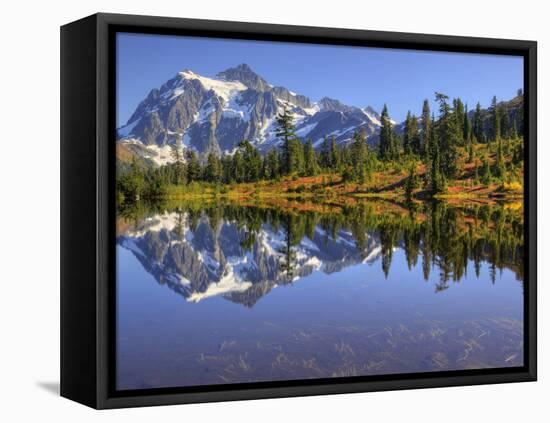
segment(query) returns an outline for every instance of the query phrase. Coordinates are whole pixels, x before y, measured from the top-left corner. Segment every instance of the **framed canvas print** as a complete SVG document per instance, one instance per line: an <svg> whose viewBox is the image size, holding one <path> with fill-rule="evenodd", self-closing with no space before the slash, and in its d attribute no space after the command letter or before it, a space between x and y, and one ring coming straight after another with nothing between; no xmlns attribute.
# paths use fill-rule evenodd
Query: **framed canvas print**
<svg viewBox="0 0 550 423"><path fill-rule="evenodd" d="M62 26L61 253L61 394L95 408L104 408L524 381L536 380L536 42L104 14L99 14Z"/></svg>

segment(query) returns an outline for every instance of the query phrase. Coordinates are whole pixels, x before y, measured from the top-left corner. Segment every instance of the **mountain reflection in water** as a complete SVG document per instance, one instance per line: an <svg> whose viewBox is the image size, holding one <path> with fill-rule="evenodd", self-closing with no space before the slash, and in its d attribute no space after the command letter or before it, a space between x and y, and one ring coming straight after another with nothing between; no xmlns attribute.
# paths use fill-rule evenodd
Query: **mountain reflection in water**
<svg viewBox="0 0 550 423"><path fill-rule="evenodd" d="M240 206L227 202L189 203L121 208L117 221L117 386L121 389L312 378L523 365L523 215L514 204L464 204L457 206L439 202L407 206L386 201L364 202L346 206L309 205L296 203L296 207Z"/></svg>

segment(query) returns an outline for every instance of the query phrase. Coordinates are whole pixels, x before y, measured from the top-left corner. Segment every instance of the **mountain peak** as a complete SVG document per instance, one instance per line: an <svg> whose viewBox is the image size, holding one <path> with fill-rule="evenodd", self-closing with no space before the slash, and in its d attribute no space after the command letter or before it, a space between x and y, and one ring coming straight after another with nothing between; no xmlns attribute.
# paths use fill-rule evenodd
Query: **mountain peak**
<svg viewBox="0 0 550 423"><path fill-rule="evenodd" d="M231 67L219 73L220 74L231 73L236 71L248 73L252 74L257 75L247 63L242 63L236 66L232 67Z"/></svg>
<svg viewBox="0 0 550 423"><path fill-rule="evenodd" d="M319 104L321 108L321 110L332 111L343 111L349 108L338 100L327 97L323 97L319 102Z"/></svg>
<svg viewBox="0 0 550 423"><path fill-rule="evenodd" d="M368 106L363 109L363 110L368 113L374 116L379 117L380 115L373 107L369 106Z"/></svg>
<svg viewBox="0 0 550 423"><path fill-rule="evenodd" d="M253 72L249 65L245 63L241 63L235 68L244 71L246 71Z"/></svg>
<svg viewBox="0 0 550 423"><path fill-rule="evenodd" d="M227 69L221 72L216 75L217 78L229 81L237 81L242 83L249 88L259 91L265 91L269 89L270 85L262 78L251 69L249 65L245 63L242 63L237 66L232 68Z"/></svg>
<svg viewBox="0 0 550 423"><path fill-rule="evenodd" d="M189 69L185 69L181 71L176 75L187 79L196 76L196 74L192 71Z"/></svg>

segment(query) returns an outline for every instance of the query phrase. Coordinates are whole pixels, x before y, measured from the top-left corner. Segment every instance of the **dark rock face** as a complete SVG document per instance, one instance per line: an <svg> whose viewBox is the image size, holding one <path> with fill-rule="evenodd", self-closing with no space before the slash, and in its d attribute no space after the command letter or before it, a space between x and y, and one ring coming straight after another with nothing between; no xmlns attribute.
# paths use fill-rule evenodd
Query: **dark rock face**
<svg viewBox="0 0 550 423"><path fill-rule="evenodd" d="M172 133L181 133L192 124L201 105L208 100L208 93L198 80L186 81L180 77L176 77L164 84L159 90L153 89L145 100L141 102L128 122L130 124L137 122L131 132L138 139L146 145L156 145L161 146L176 141ZM172 99L171 95L178 89L183 89L182 94Z"/></svg>
<svg viewBox="0 0 550 423"><path fill-rule="evenodd" d="M312 106L310 99L308 97L290 92L289 90L283 87L276 86L272 88L273 94L279 99L290 103L296 106L303 108L308 108Z"/></svg>
<svg viewBox="0 0 550 423"><path fill-rule="evenodd" d="M306 135L313 140L316 148L320 147L325 136L330 137L334 136L338 144L343 144L351 141L355 131L363 131L367 137L371 137L378 132L379 126L370 120L359 108L346 107L345 111L339 110L322 110L310 119L311 122L317 122L317 125Z"/></svg>
<svg viewBox="0 0 550 423"><path fill-rule="evenodd" d="M345 105L340 102L340 101L326 97L324 97L319 101L320 109L324 111L328 111L345 112L352 108L350 107Z"/></svg>
<svg viewBox="0 0 550 423"><path fill-rule="evenodd" d="M252 71L252 70L248 65L243 63L234 68L231 68L217 74L217 78L224 80L231 81L238 81L242 83L247 87L253 90L258 91L265 91L270 89L270 85L262 78Z"/></svg>

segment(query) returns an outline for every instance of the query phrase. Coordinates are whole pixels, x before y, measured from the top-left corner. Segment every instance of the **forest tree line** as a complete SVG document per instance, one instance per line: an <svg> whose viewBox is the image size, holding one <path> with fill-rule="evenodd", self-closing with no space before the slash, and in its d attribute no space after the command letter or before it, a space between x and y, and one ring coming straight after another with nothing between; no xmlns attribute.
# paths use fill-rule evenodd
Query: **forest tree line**
<svg viewBox="0 0 550 423"><path fill-rule="evenodd" d="M202 161L193 149L183 149L180 142L171 146L172 163L157 167L145 167L133 159L126 171L120 173L117 179L117 191L126 199L162 196L168 185L184 186L194 182L205 182L217 185L275 180L290 176L296 177L313 176L323 173L338 174L344 183L351 182L363 185L372 181L375 172L408 171L405 189L408 196L419 187L432 194L445 193L449 181L459 178L461 160L472 164L473 172L471 178L475 184L487 185L494 182L510 182L519 179L523 163L523 117L520 108L511 120L508 110L493 97L489 110L490 116L488 125L479 102L473 113L469 113L467 107L459 97L451 101L446 94L436 93L437 115L432 111L428 99L424 100L420 118L408 112L402 134L398 135L391 120L387 106L383 106L378 144L373 148L368 142L364 131L355 131L351 144L338 145L335 137L324 137L320 150L316 151L312 139L304 141L296 135L293 117L287 108L276 116L279 147L271 148L264 157L248 140L241 141L234 153L221 156L212 151ZM418 174L418 167L423 165L425 170L421 178Z"/></svg>

